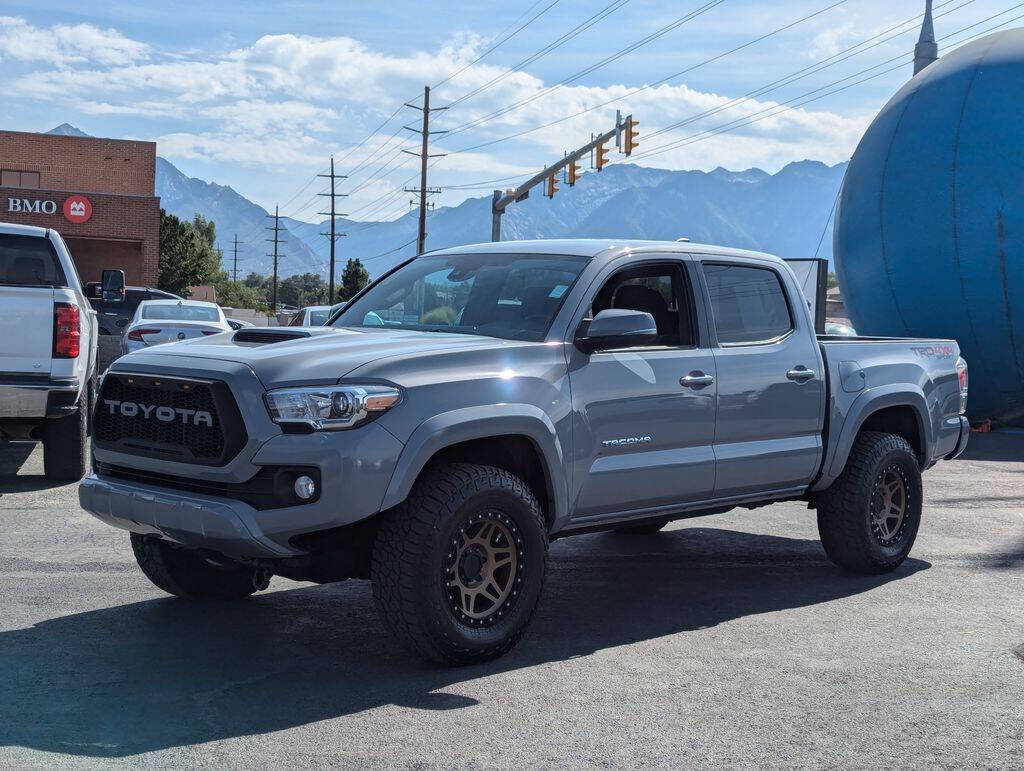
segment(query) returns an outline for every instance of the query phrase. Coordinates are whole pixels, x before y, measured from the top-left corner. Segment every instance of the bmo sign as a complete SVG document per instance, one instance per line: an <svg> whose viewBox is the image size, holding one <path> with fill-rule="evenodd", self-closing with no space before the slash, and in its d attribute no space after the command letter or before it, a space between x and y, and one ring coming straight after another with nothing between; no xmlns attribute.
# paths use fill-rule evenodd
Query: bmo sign
<svg viewBox="0 0 1024 771"><path fill-rule="evenodd" d="M52 215L56 214L58 206L56 201L47 199L29 199L8 197L7 202L7 212L13 214L33 214ZM66 220L73 223L85 223L91 218L93 211L91 202L85 195L75 194L68 197L62 205L62 211Z"/></svg>

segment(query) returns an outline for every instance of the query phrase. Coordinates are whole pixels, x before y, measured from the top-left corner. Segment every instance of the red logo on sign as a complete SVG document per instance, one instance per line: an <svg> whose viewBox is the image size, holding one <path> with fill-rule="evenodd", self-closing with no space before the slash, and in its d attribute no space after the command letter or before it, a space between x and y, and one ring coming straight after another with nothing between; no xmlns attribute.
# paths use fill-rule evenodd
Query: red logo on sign
<svg viewBox="0 0 1024 771"><path fill-rule="evenodd" d="M89 220L92 215L92 207L91 203L87 197L83 195L72 195L64 201L63 209L63 213L66 219L73 223L83 223Z"/></svg>

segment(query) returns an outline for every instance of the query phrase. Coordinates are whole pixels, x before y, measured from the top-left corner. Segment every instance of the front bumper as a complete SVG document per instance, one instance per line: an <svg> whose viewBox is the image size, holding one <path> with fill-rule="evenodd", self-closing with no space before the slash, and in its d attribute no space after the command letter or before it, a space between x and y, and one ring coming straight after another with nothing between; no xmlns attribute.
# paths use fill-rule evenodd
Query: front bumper
<svg viewBox="0 0 1024 771"><path fill-rule="evenodd" d="M133 532L159 535L188 547L209 549L233 556L260 558L286 557L299 552L270 538L260 530L253 516L257 510L242 502L179 493L153 486L121 482L90 474L79 485L79 499L81 507L107 524Z"/></svg>
<svg viewBox="0 0 1024 771"><path fill-rule="evenodd" d="M47 376L24 375L26 376L5 376L0 382L0 418L42 418L52 414L65 414L69 405L73 407L77 400L81 385L77 378L51 378Z"/></svg>
<svg viewBox="0 0 1024 771"><path fill-rule="evenodd" d="M233 557L280 558L306 553L290 543L293 536L352 524L378 512L401 450L401 444L381 427L372 424L349 432L328 432L299 435L280 435L264 443L247 463L255 470L263 466L316 466L320 471L321 489L319 498L309 503L281 508L257 509L245 501L127 480L98 473L89 474L79 485L80 506L107 524L133 532L157 535L189 547L214 550ZM213 480L223 471L218 468L191 468L192 477Z"/></svg>

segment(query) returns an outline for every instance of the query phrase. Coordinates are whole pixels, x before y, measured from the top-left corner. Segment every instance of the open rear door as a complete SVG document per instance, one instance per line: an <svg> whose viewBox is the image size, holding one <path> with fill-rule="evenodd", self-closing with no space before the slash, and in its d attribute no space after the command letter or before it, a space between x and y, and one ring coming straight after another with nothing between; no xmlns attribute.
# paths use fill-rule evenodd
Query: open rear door
<svg viewBox="0 0 1024 771"><path fill-rule="evenodd" d="M826 304L828 265L828 260L821 258L794 258L785 260L796 276L798 282L809 304L815 328L816 334L824 334L826 315Z"/></svg>

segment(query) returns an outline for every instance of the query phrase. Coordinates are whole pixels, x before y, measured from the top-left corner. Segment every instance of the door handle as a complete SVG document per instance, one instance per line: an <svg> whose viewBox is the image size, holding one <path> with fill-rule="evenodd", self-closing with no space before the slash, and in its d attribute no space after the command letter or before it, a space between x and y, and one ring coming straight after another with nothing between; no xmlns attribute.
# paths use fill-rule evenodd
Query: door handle
<svg viewBox="0 0 1024 771"><path fill-rule="evenodd" d="M687 388L701 389L714 383L714 376L698 371L694 371L687 375L680 378L680 385Z"/></svg>
<svg viewBox="0 0 1024 771"><path fill-rule="evenodd" d="M787 372L787 378L794 381L802 383L811 380L816 376L814 371L807 368L801 365L794 368Z"/></svg>

